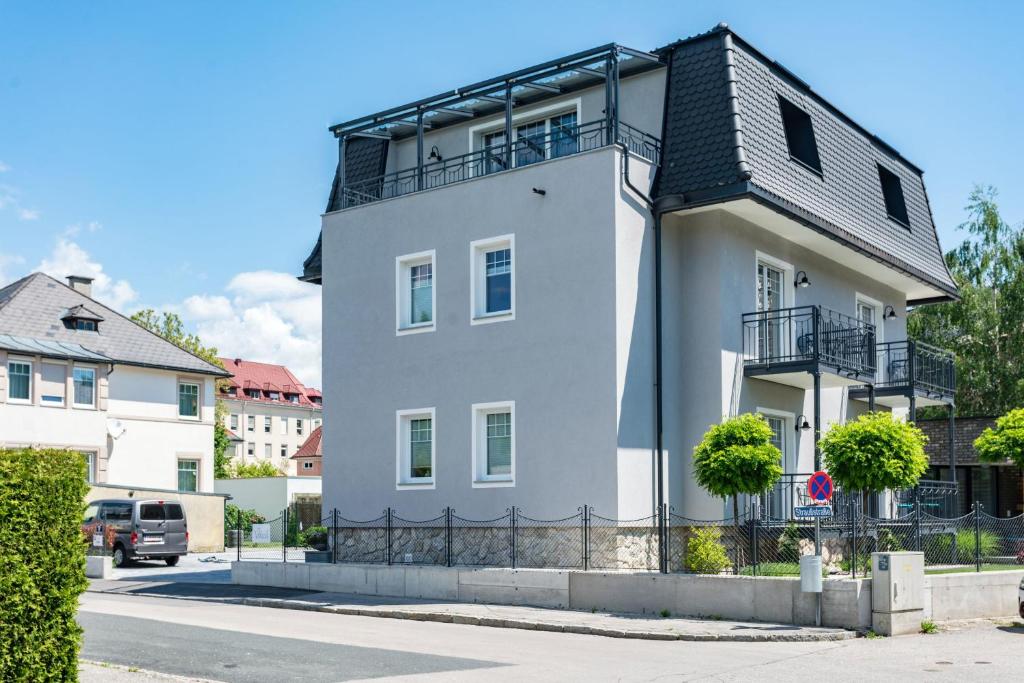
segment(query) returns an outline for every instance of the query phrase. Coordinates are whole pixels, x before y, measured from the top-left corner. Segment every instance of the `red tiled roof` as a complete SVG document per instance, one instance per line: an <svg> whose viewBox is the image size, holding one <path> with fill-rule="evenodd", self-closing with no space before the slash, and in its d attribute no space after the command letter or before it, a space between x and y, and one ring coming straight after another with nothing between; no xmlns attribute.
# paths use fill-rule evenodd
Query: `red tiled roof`
<svg viewBox="0 0 1024 683"><path fill-rule="evenodd" d="M317 427L310 435L300 448L290 457L293 459L315 457L322 457L322 427Z"/></svg>
<svg viewBox="0 0 1024 683"><path fill-rule="evenodd" d="M220 358L226 370L234 375L234 379L221 396L243 400L288 404L292 404L287 394L298 394L298 404L305 407L318 406L311 398L322 398L321 391L314 389L307 389L285 366L273 364L261 363L240 359ZM260 392L259 398L253 398L245 393L250 390L256 390ZM278 399L274 400L268 395L271 391L279 394Z"/></svg>

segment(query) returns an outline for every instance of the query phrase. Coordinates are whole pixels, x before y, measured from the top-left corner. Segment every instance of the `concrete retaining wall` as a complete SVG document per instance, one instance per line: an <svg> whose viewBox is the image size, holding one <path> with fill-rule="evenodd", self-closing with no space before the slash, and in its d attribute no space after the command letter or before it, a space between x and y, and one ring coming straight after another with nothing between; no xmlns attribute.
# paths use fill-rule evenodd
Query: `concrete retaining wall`
<svg viewBox="0 0 1024 683"><path fill-rule="evenodd" d="M981 618L1016 615L1018 607L1018 586L1024 575L1024 570L974 573L970 572L935 575L926 575L924 581L924 617L935 621Z"/></svg>

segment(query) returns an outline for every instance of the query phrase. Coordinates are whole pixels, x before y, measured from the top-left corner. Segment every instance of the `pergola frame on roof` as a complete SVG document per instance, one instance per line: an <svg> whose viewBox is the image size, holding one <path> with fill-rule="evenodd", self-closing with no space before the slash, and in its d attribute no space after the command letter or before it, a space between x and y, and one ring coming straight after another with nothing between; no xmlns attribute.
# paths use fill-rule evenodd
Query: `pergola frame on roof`
<svg viewBox="0 0 1024 683"><path fill-rule="evenodd" d="M330 130L339 140L339 172L341 187L345 186L345 146L350 137L359 136L394 139L391 130L396 127L412 127L416 129L417 153L417 185L422 187L424 159L424 132L429 129L459 123L471 118L490 116L504 111L506 158L512 158L513 136L512 116L513 108L521 103L521 98L515 96L514 89L529 90L542 93L539 99L557 96L582 87L593 87L603 80L605 88L605 114L609 138L617 141L619 124L618 108L621 57L640 64L636 72L664 65L662 59L657 55L611 43L453 90L431 97L332 126ZM590 77L584 85L568 89L559 84L541 82L547 79L571 72ZM474 108L455 106L472 101L488 103L501 106Z"/></svg>

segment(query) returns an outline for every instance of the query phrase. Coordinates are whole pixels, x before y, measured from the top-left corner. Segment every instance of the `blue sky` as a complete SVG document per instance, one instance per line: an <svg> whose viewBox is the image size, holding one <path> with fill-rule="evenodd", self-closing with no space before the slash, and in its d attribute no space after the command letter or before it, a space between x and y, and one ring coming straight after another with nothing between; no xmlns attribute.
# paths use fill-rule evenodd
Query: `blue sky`
<svg viewBox="0 0 1024 683"><path fill-rule="evenodd" d="M328 125L609 41L647 50L704 30L722 20L923 168L944 248L954 245L967 193L976 182L998 186L1005 217L1015 224L1024 219L1024 194L1018 163L1024 152L1019 126L1024 117L1024 78L1016 45L1024 3L908 2L517 2L512 5L474 2L130 3L18 3L0 0L0 276L10 279L43 265L56 269L83 262L103 273L106 297L131 311L143 304L177 309L228 354L264 353L268 360L295 362L309 381L319 380L318 293L289 283L315 239L337 156ZM262 344L243 343L232 327L275 330Z"/></svg>

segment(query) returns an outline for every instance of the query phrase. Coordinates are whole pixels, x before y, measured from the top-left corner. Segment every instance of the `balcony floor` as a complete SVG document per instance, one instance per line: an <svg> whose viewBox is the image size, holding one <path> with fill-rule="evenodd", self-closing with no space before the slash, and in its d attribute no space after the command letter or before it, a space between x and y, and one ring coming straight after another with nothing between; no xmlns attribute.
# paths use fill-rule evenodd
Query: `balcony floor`
<svg viewBox="0 0 1024 683"><path fill-rule="evenodd" d="M812 390L814 386L813 371L814 363L802 362L763 364L747 364L744 368L744 376L807 390ZM819 363L818 368L821 374L821 388L849 387L863 385L869 377L855 374L851 376L838 373L835 368Z"/></svg>
<svg viewBox="0 0 1024 683"><path fill-rule="evenodd" d="M891 408L909 408L912 389L908 386L900 386L896 387L876 387L875 392L875 404ZM954 396L950 394L942 394L930 393L922 388L916 388L913 392L917 407L932 406L945 406L954 402ZM848 398L868 403L867 387L859 386L850 390Z"/></svg>

